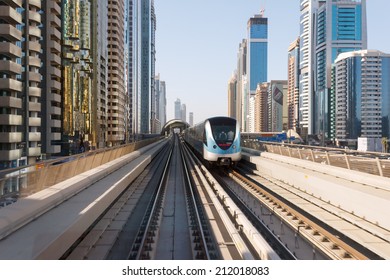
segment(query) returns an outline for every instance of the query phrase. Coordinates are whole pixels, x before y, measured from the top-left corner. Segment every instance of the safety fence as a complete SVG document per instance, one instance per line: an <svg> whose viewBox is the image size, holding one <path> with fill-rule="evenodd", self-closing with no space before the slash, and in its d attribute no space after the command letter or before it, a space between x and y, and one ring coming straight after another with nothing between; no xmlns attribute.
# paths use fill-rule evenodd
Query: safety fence
<svg viewBox="0 0 390 280"><path fill-rule="evenodd" d="M162 138L153 138L119 146L95 150L56 159L43 161L37 163L33 165L10 169L0 171L0 207L5 206L14 202L19 198L27 196L80 174L109 162L155 142Z"/></svg>
<svg viewBox="0 0 390 280"><path fill-rule="evenodd" d="M254 140L241 140L242 147L244 147L290 157L314 162L348 169L385 177L390 177L390 154L386 153L366 152L361 152L354 150L310 146L279 143L263 142Z"/></svg>

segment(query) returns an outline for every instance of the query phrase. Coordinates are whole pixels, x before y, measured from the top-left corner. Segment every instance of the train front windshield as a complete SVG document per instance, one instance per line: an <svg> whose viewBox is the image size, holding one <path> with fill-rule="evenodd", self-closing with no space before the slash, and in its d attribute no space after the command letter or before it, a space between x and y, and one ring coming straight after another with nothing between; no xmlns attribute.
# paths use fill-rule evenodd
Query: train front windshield
<svg viewBox="0 0 390 280"><path fill-rule="evenodd" d="M232 119L224 118L214 118L209 120L210 122L213 137L217 144L221 149L226 150L232 145L235 137L236 129L236 120Z"/></svg>

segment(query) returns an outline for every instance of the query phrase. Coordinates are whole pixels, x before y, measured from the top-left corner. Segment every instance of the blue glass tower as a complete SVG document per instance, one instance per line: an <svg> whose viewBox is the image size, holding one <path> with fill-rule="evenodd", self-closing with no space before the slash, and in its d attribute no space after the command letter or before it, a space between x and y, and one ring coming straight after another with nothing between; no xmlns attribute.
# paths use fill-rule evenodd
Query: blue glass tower
<svg viewBox="0 0 390 280"><path fill-rule="evenodd" d="M252 95L255 94L256 88L258 83L267 82L267 65L268 43L268 19L263 17L262 15L256 15L248 20L248 53L247 58L248 62L247 65L249 66L247 70L250 94Z"/></svg>
<svg viewBox="0 0 390 280"><path fill-rule="evenodd" d="M313 103L313 134L317 135L321 140L328 140L332 138L331 133L331 123L334 123L333 117L336 115L331 111L336 109L330 105L334 103L334 96L331 91L332 85L332 66L336 58L339 54L351 51L367 49L366 5L366 0L316 0L317 3L314 38L314 80L313 84L314 88Z"/></svg>

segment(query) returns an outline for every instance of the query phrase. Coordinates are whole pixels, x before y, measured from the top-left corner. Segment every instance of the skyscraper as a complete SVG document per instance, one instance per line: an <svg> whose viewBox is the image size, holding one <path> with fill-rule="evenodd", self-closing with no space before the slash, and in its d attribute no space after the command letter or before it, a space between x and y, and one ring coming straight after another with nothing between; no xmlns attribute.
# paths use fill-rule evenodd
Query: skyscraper
<svg viewBox="0 0 390 280"><path fill-rule="evenodd" d="M62 109L61 86L62 75L61 70L62 66L61 59L61 40L62 26L61 17L62 13L60 1L54 0L42 2L42 19L43 27L42 34L43 40L42 49L46 50L42 54L42 99L42 122L41 126L42 148L42 152L48 158L52 155L61 153L61 138L62 130L61 117Z"/></svg>
<svg viewBox="0 0 390 280"><path fill-rule="evenodd" d="M244 113L244 93L243 91L244 87L244 83L246 83L246 68L247 59L246 61L247 53L247 40L243 39L239 46L239 49L237 55L237 66L236 73L237 77L236 88L236 117L237 121L241 124L241 130L243 130L244 124L246 120L246 110Z"/></svg>
<svg viewBox="0 0 390 280"><path fill-rule="evenodd" d="M317 0L300 0L300 11L301 15L300 20L300 28L301 32L300 34L299 72L300 72L299 79L299 121L300 131L303 138L306 138L307 135L313 133L313 118L312 114L313 94L313 57L314 53L313 44L314 32L313 34L314 18L314 12Z"/></svg>
<svg viewBox="0 0 390 280"><path fill-rule="evenodd" d="M133 44L134 48L133 67L134 82L133 87L133 121L134 125L133 129L135 134L142 133L149 133L151 129L151 119L155 117L155 103L152 104L154 94L155 62L155 43L156 17L154 11L154 0L133 0L132 13L133 11L133 24L132 28L133 34Z"/></svg>
<svg viewBox="0 0 390 280"><path fill-rule="evenodd" d="M390 139L390 55L374 50L363 50L343 53L338 56L335 62L335 95L337 112L336 113L336 140L342 140L356 142L358 137L366 137L375 138L386 137Z"/></svg>
<svg viewBox="0 0 390 280"><path fill-rule="evenodd" d="M187 105L183 104L181 106L181 120L184 122L186 122L186 106Z"/></svg>
<svg viewBox="0 0 390 280"><path fill-rule="evenodd" d="M267 81L267 73L268 37L268 19L259 14L252 17L248 20L247 28L248 36L247 63L247 70L249 87L249 91L250 95L254 95L258 84Z"/></svg>
<svg viewBox="0 0 390 280"><path fill-rule="evenodd" d="M91 142L94 147L99 143L98 136L102 135L97 131L99 127L97 119L98 97L100 94L100 84L93 83L94 78L96 78L99 70L97 62L97 37L98 19L93 19L98 13L97 7L87 0L67 0L62 2L62 11L63 15L62 22L62 65L63 63L62 72L63 113L62 124L62 153L66 155L77 152L79 143L81 139ZM99 26L107 22L102 16L100 11L100 19ZM106 58L106 52L99 57ZM97 69L97 71L92 71L92 69Z"/></svg>
<svg viewBox="0 0 390 280"><path fill-rule="evenodd" d="M318 6L315 13L314 38L313 42L314 73L314 78L313 113L313 133L325 140L330 138L330 127L331 119L330 105L334 97L331 93L331 88L332 80L331 73L332 65L339 54L346 52L364 49L367 48L366 0L336 0L331 1L327 0L317 0Z"/></svg>
<svg viewBox="0 0 390 280"><path fill-rule="evenodd" d="M37 157L41 155L41 117L42 77L40 73L42 65L40 56L41 46L41 1L20 1L12 0L1 6L0 21L0 53L2 58L0 65L0 89L1 93L0 100L0 169L34 163Z"/></svg>
<svg viewBox="0 0 390 280"><path fill-rule="evenodd" d="M181 109L181 103L180 99L176 99L176 101L174 103L175 115L174 113L175 118L174 116L175 119L180 119L180 120L182 119L181 112L182 112Z"/></svg>
<svg viewBox="0 0 390 280"><path fill-rule="evenodd" d="M249 124L251 124L252 130L254 127L254 115L249 109L251 97L254 97L258 83L267 82L267 70L268 64L267 60L268 54L268 19L264 17L262 13L249 18L247 25L247 38L246 73L247 84L242 93L243 95L243 114L245 118L245 122L243 124L244 131L249 131Z"/></svg>
<svg viewBox="0 0 390 280"><path fill-rule="evenodd" d="M166 122L166 85L165 81L161 81L160 78L160 74L159 74L155 76L155 81L156 101L156 119L159 121L160 125L160 129L157 131L160 132L161 128Z"/></svg>
<svg viewBox="0 0 390 280"><path fill-rule="evenodd" d="M108 107L107 118L108 122L107 127L108 141L110 145L115 145L123 143L125 140L126 126L126 105L125 80L125 75L124 71L125 67L125 50L124 35L125 5L124 0L110 0L108 3L108 71Z"/></svg>
<svg viewBox="0 0 390 280"><path fill-rule="evenodd" d="M298 116L299 108L299 38L289 45L288 52L288 83L287 104L286 104L288 112L288 129L292 129L297 130L299 129L299 114Z"/></svg>

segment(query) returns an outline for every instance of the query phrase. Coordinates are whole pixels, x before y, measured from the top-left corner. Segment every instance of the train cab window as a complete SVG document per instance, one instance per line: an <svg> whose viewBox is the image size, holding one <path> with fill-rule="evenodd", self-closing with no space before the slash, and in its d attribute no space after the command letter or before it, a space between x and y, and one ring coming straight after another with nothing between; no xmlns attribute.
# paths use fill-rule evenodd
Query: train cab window
<svg viewBox="0 0 390 280"><path fill-rule="evenodd" d="M214 119L210 119L210 123L213 137L220 148L226 149L230 147L230 146L233 142L235 137L236 125L236 120L232 119L224 118L212 118Z"/></svg>

